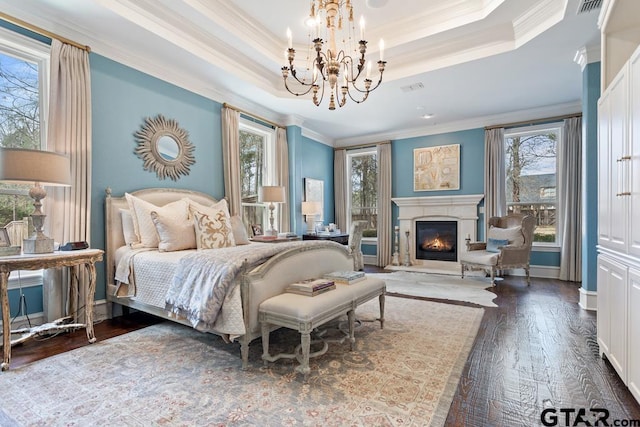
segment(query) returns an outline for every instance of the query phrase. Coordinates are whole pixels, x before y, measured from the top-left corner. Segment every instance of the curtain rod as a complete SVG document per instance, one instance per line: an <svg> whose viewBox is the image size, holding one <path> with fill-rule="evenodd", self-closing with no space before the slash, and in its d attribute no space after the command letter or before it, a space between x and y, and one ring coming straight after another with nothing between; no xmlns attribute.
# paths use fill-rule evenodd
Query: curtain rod
<svg viewBox="0 0 640 427"><path fill-rule="evenodd" d="M71 45L89 52L91 51L90 46L82 45L66 38L36 26L28 23L17 18L11 16L3 12L0 12L0 19L4 20L15 25L49 38L56 39L64 43Z"/></svg>
<svg viewBox="0 0 640 427"><path fill-rule="evenodd" d="M383 142L371 143L366 143L357 145L353 145L344 147L336 147L335 146L334 151L343 149L346 150L351 150L363 148L371 148L379 146L377 145L387 144L391 144L391 141L381 141Z"/></svg>
<svg viewBox="0 0 640 427"><path fill-rule="evenodd" d="M223 107L229 108L243 114L264 122L277 128L284 128L286 127L279 124L267 119L256 115L247 111L231 105L227 103L223 103Z"/></svg>
<svg viewBox="0 0 640 427"><path fill-rule="evenodd" d="M547 122L564 119L578 117L582 117L582 113L573 113L575 114L570 114L554 116L550 117L524 121L508 123L499 125L486 126L484 129L487 130L499 128L513 127L517 126L526 125L534 125L543 122Z"/></svg>

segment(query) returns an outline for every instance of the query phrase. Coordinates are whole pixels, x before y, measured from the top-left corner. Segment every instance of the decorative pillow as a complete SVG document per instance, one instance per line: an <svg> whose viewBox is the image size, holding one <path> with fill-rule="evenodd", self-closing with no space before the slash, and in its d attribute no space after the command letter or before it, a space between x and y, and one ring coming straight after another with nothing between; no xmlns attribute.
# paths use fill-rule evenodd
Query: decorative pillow
<svg viewBox="0 0 640 427"><path fill-rule="evenodd" d="M506 239L499 239L489 238L487 242L486 249L486 251L491 252L500 252L500 247L505 246L509 244L509 241Z"/></svg>
<svg viewBox="0 0 640 427"><path fill-rule="evenodd" d="M250 243L245 226L244 225L240 216L239 215L235 215L230 218L232 230L236 246L237 245L242 245Z"/></svg>
<svg viewBox="0 0 640 427"><path fill-rule="evenodd" d="M122 224L123 234L126 245L130 246L133 244L138 242L138 239L135 230L133 219L130 211L125 209L120 209L121 220Z"/></svg>
<svg viewBox="0 0 640 427"><path fill-rule="evenodd" d="M196 248L196 238L194 225L192 221L186 220L182 222L177 222L171 217L153 210L150 214L159 238L158 251L165 252L176 251Z"/></svg>
<svg viewBox="0 0 640 427"><path fill-rule="evenodd" d="M158 247L159 240L155 225L152 220L150 212L155 211L169 217L176 223L183 223L189 221L188 210L188 203L184 199L169 203L160 207L125 192L125 196L129 204L138 241L138 243L132 244L132 247L148 247L153 248Z"/></svg>
<svg viewBox="0 0 640 427"><path fill-rule="evenodd" d="M514 227L508 228L503 228L495 227L491 226L488 231L487 235L487 239L508 240L509 245L516 246L522 246L524 243L524 237L521 230L521 226Z"/></svg>
<svg viewBox="0 0 640 427"><path fill-rule="evenodd" d="M204 205L194 201L188 198L182 199L188 202L189 207L205 213L210 214L219 210L223 210L224 213L229 217L231 216L229 212L228 205L226 199L223 199L210 205Z"/></svg>
<svg viewBox="0 0 640 427"><path fill-rule="evenodd" d="M212 249L235 246L235 242L229 217L223 210L219 210L213 214L205 213L191 207L190 211L193 216L195 228L197 249Z"/></svg>

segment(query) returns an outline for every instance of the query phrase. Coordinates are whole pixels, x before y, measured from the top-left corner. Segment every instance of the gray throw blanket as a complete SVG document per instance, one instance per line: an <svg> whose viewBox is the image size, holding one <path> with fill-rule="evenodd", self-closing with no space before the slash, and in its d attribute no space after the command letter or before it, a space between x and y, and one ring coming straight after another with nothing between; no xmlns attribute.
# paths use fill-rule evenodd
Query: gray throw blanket
<svg viewBox="0 0 640 427"><path fill-rule="evenodd" d="M202 250L184 257L180 262L166 296L166 309L171 313L181 318L187 319L194 328L201 331L211 331L227 294L240 283L236 279L245 264L248 271L277 254L289 249L312 245L326 246L335 242L311 241L294 241L278 243L255 243L226 248Z"/></svg>

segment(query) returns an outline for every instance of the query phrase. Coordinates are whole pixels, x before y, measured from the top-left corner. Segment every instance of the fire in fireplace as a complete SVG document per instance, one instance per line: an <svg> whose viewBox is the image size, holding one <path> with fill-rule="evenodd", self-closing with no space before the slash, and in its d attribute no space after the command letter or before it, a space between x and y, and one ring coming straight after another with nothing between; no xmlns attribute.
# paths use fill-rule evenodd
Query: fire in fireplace
<svg viewBox="0 0 640 427"><path fill-rule="evenodd" d="M457 261L457 221L416 221L416 259L429 260L452 261Z"/></svg>

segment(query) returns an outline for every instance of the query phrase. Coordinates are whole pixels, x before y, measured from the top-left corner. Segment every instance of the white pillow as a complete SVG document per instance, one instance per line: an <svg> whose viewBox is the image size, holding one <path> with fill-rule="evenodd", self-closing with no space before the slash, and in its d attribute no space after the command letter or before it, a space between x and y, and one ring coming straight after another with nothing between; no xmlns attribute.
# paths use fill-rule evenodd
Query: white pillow
<svg viewBox="0 0 640 427"><path fill-rule="evenodd" d="M130 246L135 243L139 241L135 232L134 222L130 211L126 209L120 209L121 220L124 240L126 245Z"/></svg>
<svg viewBox="0 0 640 427"><path fill-rule="evenodd" d="M125 192L125 196L129 204L138 240L138 243L132 245L132 247L145 247L154 248L158 247L159 241L158 233L151 217L151 212L155 211L169 218L176 223L186 223L189 219L188 203L184 199L169 203L160 207L129 194Z"/></svg>
<svg viewBox="0 0 640 427"><path fill-rule="evenodd" d="M167 215L153 210L150 215L155 226L159 238L158 251L165 252L176 251L196 248L196 238L194 225L192 221L187 220L180 222L176 222L173 217Z"/></svg>
<svg viewBox="0 0 640 427"><path fill-rule="evenodd" d="M242 245L250 243L245 226L244 225L240 216L239 215L235 215L230 218L230 220L233 234L236 245Z"/></svg>
<svg viewBox="0 0 640 427"><path fill-rule="evenodd" d="M502 228L491 226L488 231L487 235L488 239L505 240L509 240L509 245L514 246L522 246L524 243L524 236L521 229L521 226L519 226L508 228Z"/></svg>
<svg viewBox="0 0 640 427"><path fill-rule="evenodd" d="M202 212L208 213L215 212L219 210L223 210L227 217L231 216L229 212L227 201L223 199L214 203L210 205L204 205L194 201L188 198L182 199L188 202L189 206L194 208Z"/></svg>
<svg viewBox="0 0 640 427"><path fill-rule="evenodd" d="M222 210L211 211L210 208L205 211L200 211L192 206L189 211L193 217L195 228L197 249L212 249L235 246L235 242L229 216Z"/></svg>

